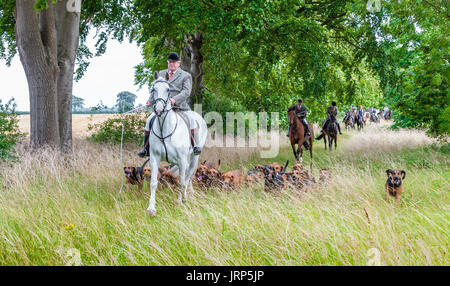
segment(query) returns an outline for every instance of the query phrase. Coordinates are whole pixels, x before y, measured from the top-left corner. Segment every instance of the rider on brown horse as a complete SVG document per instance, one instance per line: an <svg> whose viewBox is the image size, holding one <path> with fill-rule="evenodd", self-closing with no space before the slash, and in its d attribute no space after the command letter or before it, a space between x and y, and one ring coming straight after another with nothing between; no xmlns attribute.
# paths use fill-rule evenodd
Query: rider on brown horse
<svg viewBox="0 0 450 286"><path fill-rule="evenodd" d="M332 117L336 118L338 112L338 108L336 106L336 102L334 101L333 100L332 105L327 108L327 116L323 123L321 131L320 130L321 134L316 138L316 140L320 140L323 136L323 130L326 129L326 128ZM339 133L340 134L342 135L339 123L336 121Z"/></svg>
<svg viewBox="0 0 450 286"><path fill-rule="evenodd" d="M288 112L295 110L295 112L300 121L302 122L305 127L307 131L307 136L309 136L311 135L310 130L308 123L306 119L306 108L303 104L303 103L302 99L298 99L298 104L290 107L288 108ZM289 123L289 127L288 132L286 136L289 137L289 133L291 128L291 123Z"/></svg>

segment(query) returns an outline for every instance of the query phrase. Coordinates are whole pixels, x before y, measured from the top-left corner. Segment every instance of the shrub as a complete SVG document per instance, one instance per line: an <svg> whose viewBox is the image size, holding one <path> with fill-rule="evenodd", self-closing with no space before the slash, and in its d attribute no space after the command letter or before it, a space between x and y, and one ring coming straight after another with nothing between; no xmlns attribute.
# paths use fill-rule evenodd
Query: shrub
<svg viewBox="0 0 450 286"><path fill-rule="evenodd" d="M14 99L10 99L4 106L0 99L0 159L5 160L11 158L15 158L14 153L14 148L17 143L18 139L24 135L19 131L18 126L18 120L16 112L15 113L16 105Z"/></svg>
<svg viewBox="0 0 450 286"><path fill-rule="evenodd" d="M95 142L112 143L116 144L121 142L122 128L122 118L124 127L123 134L123 143L139 142L143 140L143 136L145 124L149 114L141 113L137 114L124 115L123 118L118 116L115 118L111 118L101 123L95 124L94 125L88 124L88 130L93 132L89 138Z"/></svg>

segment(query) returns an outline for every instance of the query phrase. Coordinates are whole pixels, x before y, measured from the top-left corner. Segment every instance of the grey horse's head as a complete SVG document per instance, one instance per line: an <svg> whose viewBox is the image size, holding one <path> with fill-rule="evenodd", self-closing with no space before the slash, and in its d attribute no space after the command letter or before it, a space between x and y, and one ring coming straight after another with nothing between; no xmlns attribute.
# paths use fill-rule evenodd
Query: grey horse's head
<svg viewBox="0 0 450 286"><path fill-rule="evenodd" d="M169 98L170 85L168 81L165 79L159 76L157 72L155 72L154 75L154 80L151 85L152 85L153 100L155 101L154 110L157 116L161 116L162 112L167 109L170 109L171 104Z"/></svg>

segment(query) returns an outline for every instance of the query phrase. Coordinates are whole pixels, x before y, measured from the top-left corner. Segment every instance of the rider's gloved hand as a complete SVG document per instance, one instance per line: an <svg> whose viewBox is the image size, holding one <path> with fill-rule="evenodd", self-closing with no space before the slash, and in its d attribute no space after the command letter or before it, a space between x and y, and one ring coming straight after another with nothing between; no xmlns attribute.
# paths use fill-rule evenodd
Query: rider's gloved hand
<svg viewBox="0 0 450 286"><path fill-rule="evenodd" d="M173 105L175 104L175 100L172 98L170 98L170 102L172 106Z"/></svg>
<svg viewBox="0 0 450 286"><path fill-rule="evenodd" d="M149 101L147 101L146 104L148 106L152 106L152 103Z"/></svg>

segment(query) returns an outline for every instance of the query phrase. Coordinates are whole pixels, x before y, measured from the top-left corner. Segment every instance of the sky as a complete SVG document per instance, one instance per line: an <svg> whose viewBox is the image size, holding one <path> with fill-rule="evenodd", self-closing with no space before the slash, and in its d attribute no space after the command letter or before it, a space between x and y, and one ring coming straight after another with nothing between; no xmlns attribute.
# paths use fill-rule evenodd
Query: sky
<svg viewBox="0 0 450 286"><path fill-rule="evenodd" d="M122 91L128 91L137 95L135 105L141 104L145 104L148 98L148 87L144 86L139 90L137 85L134 85L134 67L143 60L139 49L135 43L131 44L126 40L121 43L112 39L108 41L106 52L102 56L91 58L89 66L83 77L77 82L74 81L73 90L73 94L84 99L84 107L96 106L101 100L106 106L111 107L116 104L117 94ZM29 99L28 86L23 68L18 55L14 57L10 67L7 67L4 60L0 60L0 99L4 103L14 96L17 105L17 111L29 111ZM94 53L95 52L94 45L96 40L90 37L88 41L88 45Z"/></svg>

